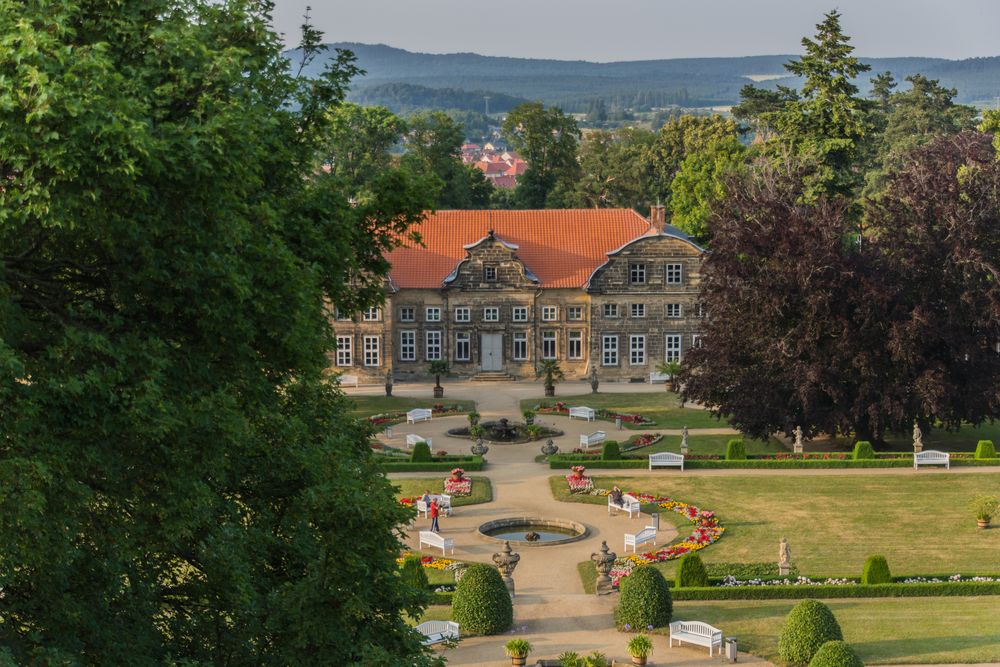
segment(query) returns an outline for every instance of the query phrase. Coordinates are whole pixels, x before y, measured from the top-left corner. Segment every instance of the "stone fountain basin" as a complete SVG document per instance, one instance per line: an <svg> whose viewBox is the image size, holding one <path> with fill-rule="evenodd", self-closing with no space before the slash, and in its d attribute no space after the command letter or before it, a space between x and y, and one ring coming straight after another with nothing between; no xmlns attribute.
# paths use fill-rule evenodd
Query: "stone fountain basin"
<svg viewBox="0 0 1000 667"><path fill-rule="evenodd" d="M584 539L589 535L589 529L581 523L564 519L551 519L529 516L503 518L490 521L480 525L478 531L480 537L492 542L501 543L509 541L512 546L523 547L539 547L565 544ZM509 533L523 533L529 531L534 531L540 533L564 533L564 537L555 536L549 539L534 541L530 541L512 536Z"/></svg>

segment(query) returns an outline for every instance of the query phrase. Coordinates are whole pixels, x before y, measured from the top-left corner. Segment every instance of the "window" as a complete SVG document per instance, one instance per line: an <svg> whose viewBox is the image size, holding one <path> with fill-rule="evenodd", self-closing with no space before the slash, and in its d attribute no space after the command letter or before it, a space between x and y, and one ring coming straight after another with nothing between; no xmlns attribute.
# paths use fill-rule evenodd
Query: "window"
<svg viewBox="0 0 1000 667"><path fill-rule="evenodd" d="M630 264L629 270L630 280L631 284L646 284L646 264Z"/></svg>
<svg viewBox="0 0 1000 667"><path fill-rule="evenodd" d="M379 307L373 307L363 312L363 320L369 322L376 321L380 321L382 317L381 308Z"/></svg>
<svg viewBox="0 0 1000 667"><path fill-rule="evenodd" d="M353 339L351 336L338 336L337 341L336 360L337 366L353 366L353 353L352 355Z"/></svg>
<svg viewBox="0 0 1000 667"><path fill-rule="evenodd" d="M702 348L702 343L701 334L692 334L692 348L697 349Z"/></svg>
<svg viewBox="0 0 1000 667"><path fill-rule="evenodd" d="M567 309L567 316L568 320L577 321L583 320L583 306L568 306Z"/></svg>
<svg viewBox="0 0 1000 667"><path fill-rule="evenodd" d="M645 335L630 335L630 365L644 365L646 362L645 339Z"/></svg>
<svg viewBox="0 0 1000 667"><path fill-rule="evenodd" d="M457 333L455 341L455 361L469 361L471 357L470 350L470 333Z"/></svg>
<svg viewBox="0 0 1000 667"><path fill-rule="evenodd" d="M401 307L399 319L403 322L411 322L415 321L415 307Z"/></svg>
<svg viewBox="0 0 1000 667"><path fill-rule="evenodd" d="M527 334L522 332L520 333L515 332L513 335L513 360L528 360Z"/></svg>
<svg viewBox="0 0 1000 667"><path fill-rule="evenodd" d="M603 316L606 318L615 318L619 317L619 313L618 304L612 304L608 303L603 305Z"/></svg>
<svg viewBox="0 0 1000 667"><path fill-rule="evenodd" d="M667 334L665 338L665 362L679 362L681 359L681 344L682 336L677 334Z"/></svg>
<svg viewBox="0 0 1000 667"><path fill-rule="evenodd" d="M615 335L604 335L602 338L602 365L607 366L616 366L618 363L618 337Z"/></svg>
<svg viewBox="0 0 1000 667"><path fill-rule="evenodd" d="M666 304L665 311L665 316L668 318L678 318L682 317L682 308L681 304L672 303Z"/></svg>
<svg viewBox="0 0 1000 667"><path fill-rule="evenodd" d="M363 340L364 358L364 365L368 367L376 367L380 365L380 336L364 336Z"/></svg>
<svg viewBox="0 0 1000 667"><path fill-rule="evenodd" d="M665 267L665 280L666 284L682 284L682 264L667 264Z"/></svg>
<svg viewBox="0 0 1000 667"><path fill-rule="evenodd" d="M542 332L542 359L557 359L557 333L553 331Z"/></svg>
<svg viewBox="0 0 1000 667"><path fill-rule="evenodd" d="M583 359L582 346L582 340L583 334L579 331L572 331L568 333L568 359Z"/></svg>
<svg viewBox="0 0 1000 667"><path fill-rule="evenodd" d="M469 322L471 318L471 311L469 307L455 307L455 322Z"/></svg>
<svg viewBox="0 0 1000 667"><path fill-rule="evenodd" d="M632 303L631 306L631 318L644 318L646 314L645 309L645 304L639 303Z"/></svg>
<svg viewBox="0 0 1000 667"><path fill-rule="evenodd" d="M487 282L495 282L497 279L497 268L494 266L488 266L484 268L484 280Z"/></svg>
<svg viewBox="0 0 1000 667"><path fill-rule="evenodd" d="M694 316L697 318L705 318L707 315L707 309L703 303L700 302L695 304L694 309Z"/></svg>
<svg viewBox="0 0 1000 667"><path fill-rule="evenodd" d="M490 322L495 322L499 321L499 307L486 307L483 311L483 321Z"/></svg>
<svg viewBox="0 0 1000 667"><path fill-rule="evenodd" d="M542 321L556 321L558 318L558 306L542 306Z"/></svg>
<svg viewBox="0 0 1000 667"><path fill-rule="evenodd" d="M334 313L336 320L341 321L350 321L351 319L350 314L343 312L339 308L335 308Z"/></svg>
<svg viewBox="0 0 1000 667"><path fill-rule="evenodd" d="M441 307L427 307L425 310L425 320L428 322L439 322L441 319Z"/></svg>
<svg viewBox="0 0 1000 667"><path fill-rule="evenodd" d="M528 321L528 308L521 306L516 306L512 308L512 320L515 322L524 322Z"/></svg>
<svg viewBox="0 0 1000 667"><path fill-rule="evenodd" d="M401 361L416 361L416 332L411 330L400 331L400 353L399 357Z"/></svg>
<svg viewBox="0 0 1000 667"><path fill-rule="evenodd" d="M427 361L441 360L441 349L442 333L439 331L428 331L425 333L426 353L425 357Z"/></svg>

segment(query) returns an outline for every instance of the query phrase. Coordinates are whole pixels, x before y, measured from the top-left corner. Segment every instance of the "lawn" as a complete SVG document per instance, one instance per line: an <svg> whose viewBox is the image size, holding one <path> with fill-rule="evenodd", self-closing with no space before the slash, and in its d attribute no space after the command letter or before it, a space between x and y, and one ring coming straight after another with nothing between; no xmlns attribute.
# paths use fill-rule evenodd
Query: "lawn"
<svg viewBox="0 0 1000 667"><path fill-rule="evenodd" d="M443 493L446 472L439 477L392 479L392 483L397 487L396 498L421 496L425 490L429 490L433 495ZM492 501L492 488L489 478L480 476L469 476L473 481L471 494L467 496L452 496L452 507L458 507L479 504Z"/></svg>
<svg viewBox="0 0 1000 667"><path fill-rule="evenodd" d="M348 396L349 400L355 405L351 412L354 416L363 417L389 412L405 412L415 408L431 408L434 404L459 405L462 411L466 412L475 407L474 401L448 398L437 399L430 397L424 398L388 396L382 395L378 396Z"/></svg>
<svg viewBox="0 0 1000 667"><path fill-rule="evenodd" d="M1000 659L1000 635L996 624L997 602L995 597L929 598L832 600L826 602L840 623L845 638L854 648L866 664L972 663L997 663ZM726 636L737 636L740 650L772 660L777 659L777 642L785 618L797 600L765 600L754 601L674 602L674 619L702 620L721 629Z"/></svg>
<svg viewBox="0 0 1000 667"><path fill-rule="evenodd" d="M450 605L430 605L419 619L415 619L405 614L403 616L407 624L411 626L415 626L426 621L438 620L445 621L451 620L452 608Z"/></svg>
<svg viewBox="0 0 1000 667"><path fill-rule="evenodd" d="M886 556L893 574L1000 574L1000 529L979 530L967 506L969 499L980 492L996 493L1000 483L1000 473L924 474L896 475L784 475L718 476L683 474L642 478L628 475L594 477L596 487L610 488L616 483L624 489L667 495L717 513L727 530L721 541L699 552L707 562L763 562L775 560L782 535L790 542L792 561L803 575L814 577L859 576L866 557L877 552ZM605 498L571 495L563 477L553 477L552 488L556 499L605 505ZM671 578L677 561L657 565Z"/></svg>
<svg viewBox="0 0 1000 667"><path fill-rule="evenodd" d="M640 414L656 423L641 425L623 425L631 429L638 430L657 428L681 428L685 426L692 428L729 428L728 422L716 419L706 410L695 408L681 408L676 394L665 391L661 393L605 393L564 396L542 399L526 399L521 401L521 410L532 409L537 405L544 402L550 403L563 402L571 406L585 406L597 409L605 408L628 414Z"/></svg>
<svg viewBox="0 0 1000 667"><path fill-rule="evenodd" d="M955 452L974 451L979 440L992 440L995 444L1000 445L1000 423L989 423L976 427L969 425L962 426L958 431L947 431L943 429L932 429L922 435L925 449L936 449ZM912 452L912 433L911 432L885 435L885 443L876 448L880 451L893 451ZM818 444L814 449L826 451L847 451L853 448L854 438L839 437L834 439L827 439ZM812 450L814 448L807 445L807 449Z"/></svg>
<svg viewBox="0 0 1000 667"><path fill-rule="evenodd" d="M688 441L690 454L715 454L724 455L728 441L740 437L736 435L708 435L704 436L690 435ZM661 442L626 453L628 458L643 457L653 453L668 451L679 453L681 436L664 436ZM747 454L771 454L788 451L782 443L774 438L764 441L755 440L744 438ZM609 436L614 439L614 432Z"/></svg>

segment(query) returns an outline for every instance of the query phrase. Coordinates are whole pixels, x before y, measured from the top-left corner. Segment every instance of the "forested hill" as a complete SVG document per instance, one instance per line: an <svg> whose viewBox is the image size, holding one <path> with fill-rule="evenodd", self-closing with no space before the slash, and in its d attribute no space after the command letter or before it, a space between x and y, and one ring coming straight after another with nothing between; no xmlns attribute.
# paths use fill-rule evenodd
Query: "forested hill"
<svg viewBox="0 0 1000 667"><path fill-rule="evenodd" d="M617 100L628 106L664 106L671 103L686 106L728 105L737 102L740 88L750 81L747 76L785 75L783 63L798 56L789 55L651 60L604 63L483 56L471 53L445 54L416 53L383 45L338 42L330 47L353 50L366 74L354 81L352 97L378 104L397 97L408 107L440 106L421 103L424 97L441 97L440 91L424 92L418 88L451 89L445 97L454 98L455 107L482 110L482 96L488 94L497 98L498 106L491 99L491 110L502 110L506 96L544 101L571 111L585 111L593 99ZM876 72L891 71L898 80L918 72L958 90L957 102L989 102L1000 94L1000 57L949 60L937 58L907 57L903 58L862 58ZM788 77L762 82L762 86L796 85L796 78ZM323 66L319 58L308 68L314 72ZM413 88L387 87L386 84L407 84ZM295 62L297 54L291 50L287 55ZM867 90L867 77L858 83Z"/></svg>

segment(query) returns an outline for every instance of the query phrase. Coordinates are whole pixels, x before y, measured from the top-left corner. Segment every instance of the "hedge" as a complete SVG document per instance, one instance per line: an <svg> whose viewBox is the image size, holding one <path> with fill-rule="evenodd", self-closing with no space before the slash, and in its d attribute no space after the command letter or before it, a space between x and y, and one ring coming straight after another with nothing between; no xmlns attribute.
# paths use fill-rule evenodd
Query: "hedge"
<svg viewBox="0 0 1000 667"><path fill-rule="evenodd" d="M449 457L444 460L435 460L427 462L413 462L404 459L399 461L386 460L382 461L383 470L387 472L449 472L456 467L461 467L466 471L482 471L485 462L482 457L474 456L467 457Z"/></svg>
<svg viewBox="0 0 1000 667"><path fill-rule="evenodd" d="M619 630L630 629L640 630L646 626L663 627L670 623L673 611L671 592L661 572L650 565L640 565L634 569L628 577L621 581L619 597L619 601L614 610L615 625Z"/></svg>
<svg viewBox="0 0 1000 667"><path fill-rule="evenodd" d="M853 460L868 460L876 458L874 450L870 442L862 440L855 443L853 450Z"/></svg>
<svg viewBox="0 0 1000 667"><path fill-rule="evenodd" d="M808 667L866 667L850 645L842 640L834 640L823 643L809 663Z"/></svg>
<svg viewBox="0 0 1000 667"><path fill-rule="evenodd" d="M605 461L617 461L622 460L622 455L619 444L616 440L608 440L604 443L602 451L601 459Z"/></svg>
<svg viewBox="0 0 1000 667"><path fill-rule="evenodd" d="M975 459L991 459L996 458L996 449L993 442L990 440L981 440L977 442L977 447L975 451Z"/></svg>
<svg viewBox="0 0 1000 667"><path fill-rule="evenodd" d="M465 574L457 584L453 599L452 612L453 620L461 625L465 632L486 635L504 634L513 624L513 613L511 597L499 573L496 568L482 563L475 563L468 567Z"/></svg>
<svg viewBox="0 0 1000 667"><path fill-rule="evenodd" d="M988 595L1000 595L1000 582L962 582L923 583L905 584L900 583L869 585L786 585L689 588L670 588L674 601L728 600L804 599L809 598L830 599L845 598L944 597Z"/></svg>
<svg viewBox="0 0 1000 667"><path fill-rule="evenodd" d="M830 609L820 601L813 599L807 599L797 604L788 615L779 637L778 648L779 657L788 665L804 667L812 660L822 645L829 641L843 641L843 634L838 622Z"/></svg>
<svg viewBox="0 0 1000 667"><path fill-rule="evenodd" d="M745 445L743 439L730 439L727 444L725 458L730 461L739 460L747 460L747 455Z"/></svg>
<svg viewBox="0 0 1000 667"><path fill-rule="evenodd" d="M423 463L432 461L432 455L428 443L421 441L414 444L411 454L411 462L418 463L416 462Z"/></svg>
<svg viewBox="0 0 1000 667"><path fill-rule="evenodd" d="M912 458L895 459L844 460L758 459L734 460L685 460L685 469L813 469L836 468L913 468ZM625 459L618 461L604 461L599 459L579 458L563 458L557 455L549 458L550 469L568 469L573 466L583 465L590 469L648 469L648 459ZM952 466L1000 466L1000 458L988 459L952 458L950 462Z"/></svg>
<svg viewBox="0 0 1000 667"><path fill-rule="evenodd" d="M889 566L886 559L883 555L873 555L868 557L863 567L861 579L861 583L867 585L882 584L892 582L892 578Z"/></svg>

